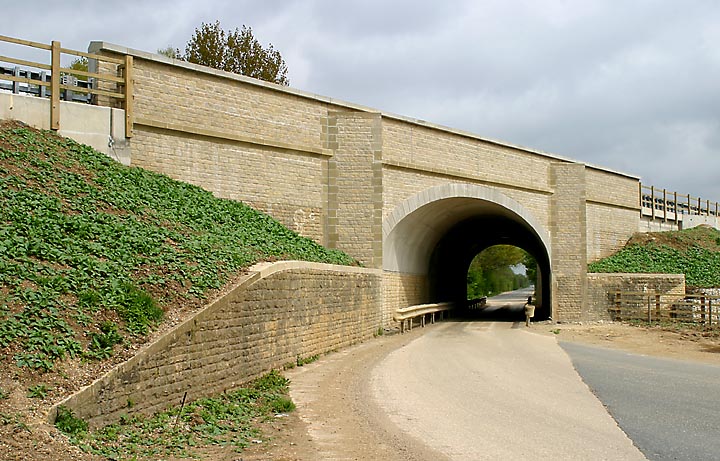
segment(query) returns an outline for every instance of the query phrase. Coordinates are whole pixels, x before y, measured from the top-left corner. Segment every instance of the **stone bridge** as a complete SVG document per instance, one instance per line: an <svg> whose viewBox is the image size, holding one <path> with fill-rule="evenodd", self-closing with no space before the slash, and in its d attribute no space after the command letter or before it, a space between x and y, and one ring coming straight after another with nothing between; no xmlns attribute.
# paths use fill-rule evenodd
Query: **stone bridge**
<svg viewBox="0 0 720 461"><path fill-rule="evenodd" d="M89 51L114 55L132 55L134 64L134 128L127 146L132 165L150 169L213 191L217 196L240 200L266 212L294 230L329 247L344 250L368 267L382 269L385 320L396 307L414 304L466 299L466 272L474 255L494 244L513 244L533 254L539 263L538 317L569 321L597 317L586 307L587 263L615 252L640 226L639 178L528 148L483 138L477 135L317 95L102 42L93 42Z"/></svg>
<svg viewBox="0 0 720 461"><path fill-rule="evenodd" d="M637 230L667 230L679 224L681 207L702 209L702 202L668 203L666 191L645 193L637 177L520 146L483 138L477 135L144 52L102 42L92 42L89 52L121 59L131 76L120 92L133 95L125 110L97 106L113 106L101 93L95 106L65 102L60 103L60 133L90 144L125 163L153 170L212 191L217 196L242 201L270 214L290 228L328 247L344 250L368 268L382 270L382 323L387 324L395 308L416 304L466 299L466 272L474 255L495 244L514 244L533 254L538 262L537 317L566 321L605 318L608 313L588 302L588 285L587 264L617 250ZM42 114L48 100L2 93L0 116L15 118L34 111ZM115 64L90 59L90 65L102 72L117 73ZM713 215L707 202L708 219L717 221L717 203ZM35 125L47 128L46 115L41 115ZM116 90L118 84L112 83L98 90Z"/></svg>

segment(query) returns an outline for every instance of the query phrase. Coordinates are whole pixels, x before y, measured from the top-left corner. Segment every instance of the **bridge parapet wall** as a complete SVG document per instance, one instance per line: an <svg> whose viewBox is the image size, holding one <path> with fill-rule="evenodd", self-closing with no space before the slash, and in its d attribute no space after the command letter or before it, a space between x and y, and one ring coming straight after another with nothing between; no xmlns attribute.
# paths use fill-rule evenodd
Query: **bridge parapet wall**
<svg viewBox="0 0 720 461"><path fill-rule="evenodd" d="M328 99L238 75L102 42L92 42L91 49L96 52L114 55L131 54L134 58L134 137L131 144L132 164L168 175L174 178L204 187L220 197L240 200L271 215L288 227L327 246L328 159L333 156L333 150L328 147L328 134L322 121L327 119L329 108L337 107ZM340 110L353 111L355 106L345 104Z"/></svg>
<svg viewBox="0 0 720 461"><path fill-rule="evenodd" d="M381 325L382 273L378 270L300 262L282 262L258 265L227 295L211 304L88 387L61 403L71 408L94 427L117 421L122 414L137 412L149 414L181 402L186 391L190 400L231 389L266 372L297 360L339 349L372 337ZM128 408L128 402L133 402L132 410Z"/></svg>

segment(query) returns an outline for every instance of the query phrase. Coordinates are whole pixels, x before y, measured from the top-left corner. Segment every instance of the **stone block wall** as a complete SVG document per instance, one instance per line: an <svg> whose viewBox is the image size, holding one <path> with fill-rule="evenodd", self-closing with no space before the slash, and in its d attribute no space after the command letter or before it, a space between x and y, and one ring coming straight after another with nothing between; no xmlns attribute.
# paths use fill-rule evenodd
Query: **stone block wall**
<svg viewBox="0 0 720 461"><path fill-rule="evenodd" d="M134 136L130 144L132 165L162 173L176 179L198 185L221 197L242 201L269 214L291 229L327 246L328 161L333 153L326 149L326 139L321 123L332 104L327 101L287 88L234 74L100 42L93 42L90 50L118 57L126 53L134 56Z"/></svg>
<svg viewBox="0 0 720 461"><path fill-rule="evenodd" d="M643 274L621 273L587 273L587 309L584 320L610 320L609 309L613 308L615 299L615 292L619 290L627 292L645 292L663 295L669 294L681 297L685 295L685 278L683 274Z"/></svg>
<svg viewBox="0 0 720 461"><path fill-rule="evenodd" d="M612 254L621 248L638 228L640 221L639 188L639 178L589 167L586 170L587 229L588 233L587 248L588 263L596 261Z"/></svg>
<svg viewBox="0 0 720 461"><path fill-rule="evenodd" d="M149 170L166 174L172 178L200 186L213 192L215 196L242 201L272 216L289 228L320 243L324 243L325 201L328 156L312 152L303 152L224 139L153 127L136 126L135 135L131 142L133 151L132 164Z"/></svg>
<svg viewBox="0 0 720 461"><path fill-rule="evenodd" d="M342 249L369 267L380 268L382 260L382 205L383 183L381 160L382 154L382 121L379 113L345 112L329 112L325 122L327 137L327 147L334 153L328 164L328 211L327 246Z"/></svg>
<svg viewBox="0 0 720 461"><path fill-rule="evenodd" d="M581 164L555 163L551 169L551 185L554 190L551 209L550 233L552 237L552 252L553 302L552 314L555 321L575 321L584 319L587 263L586 244L587 239L586 198L586 183L585 166Z"/></svg>
<svg viewBox="0 0 720 461"><path fill-rule="evenodd" d="M186 391L190 400L234 388L268 371L296 361L298 357L305 358L346 347L372 337L381 326L382 308L382 274L377 270L299 262L280 262L255 266L233 291L196 314L88 387L61 403L69 407L95 427L118 420L120 416L131 412L152 413L180 403ZM128 402L133 402L132 409L128 408Z"/></svg>
<svg viewBox="0 0 720 461"><path fill-rule="evenodd" d="M384 327L393 328L399 326L392 319L394 313L398 308L421 304L429 302L427 275L408 274L404 274L396 272L383 271L383 313L382 322Z"/></svg>
<svg viewBox="0 0 720 461"><path fill-rule="evenodd" d="M383 160L385 164L425 171L434 171L441 174L483 182L487 185L499 184L505 187L535 190L548 190L548 156L523 148L516 148L506 143L495 142L458 130L430 125L420 121L383 117Z"/></svg>

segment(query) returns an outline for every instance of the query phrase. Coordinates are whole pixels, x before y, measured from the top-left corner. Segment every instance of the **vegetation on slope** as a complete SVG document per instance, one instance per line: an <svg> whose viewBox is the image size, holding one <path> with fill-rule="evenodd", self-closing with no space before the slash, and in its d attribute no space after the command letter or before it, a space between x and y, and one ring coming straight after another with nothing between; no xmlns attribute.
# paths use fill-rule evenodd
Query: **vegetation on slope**
<svg viewBox="0 0 720 461"><path fill-rule="evenodd" d="M329 250L285 228L275 220L239 202L215 198L209 191L138 168L125 167L84 145L13 122L0 122L0 344L5 362L10 359L20 367L50 371L58 360L68 357L105 358L112 354L115 343L137 340L162 318L165 308L180 304L199 304L213 290L221 288L235 274L259 260L296 259L352 265L352 259L339 251Z"/></svg>
<svg viewBox="0 0 720 461"><path fill-rule="evenodd" d="M624 248L613 255L589 265L588 270L592 272L661 273L685 273L687 285L697 287L720 287L720 232L706 225L680 231L637 234L630 239Z"/></svg>
<svg viewBox="0 0 720 461"><path fill-rule="evenodd" d="M237 453L261 436L256 426L257 422L292 410L296 407L287 396L289 381L277 371L273 371L243 387L212 397L208 397L149 416L139 415L123 417L118 423L106 426L100 430L89 432L83 421L75 418L70 410L61 407L56 425L70 437L71 441L87 453L100 455L109 460L132 459L204 458L203 454L209 446L232 446Z"/></svg>

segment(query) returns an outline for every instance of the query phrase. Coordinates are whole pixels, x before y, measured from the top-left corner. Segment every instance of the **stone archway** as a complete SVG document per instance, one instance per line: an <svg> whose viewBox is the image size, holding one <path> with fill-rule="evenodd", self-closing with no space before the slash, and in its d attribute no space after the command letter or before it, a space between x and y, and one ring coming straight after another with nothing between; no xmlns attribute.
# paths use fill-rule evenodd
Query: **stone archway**
<svg viewBox="0 0 720 461"><path fill-rule="evenodd" d="M551 317L551 246L548 234L533 215L519 203L495 189L483 186L466 184L447 184L425 190L403 201L383 221L383 270L400 281L394 283L396 289L408 291L405 280L413 279L416 285L418 279L423 281L424 302L459 300L466 295L465 278L470 261L480 250L496 244L508 244L520 247L534 255L539 263L541 277L537 287L539 305L538 318L547 318ZM386 292L392 298L393 294Z"/></svg>

